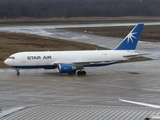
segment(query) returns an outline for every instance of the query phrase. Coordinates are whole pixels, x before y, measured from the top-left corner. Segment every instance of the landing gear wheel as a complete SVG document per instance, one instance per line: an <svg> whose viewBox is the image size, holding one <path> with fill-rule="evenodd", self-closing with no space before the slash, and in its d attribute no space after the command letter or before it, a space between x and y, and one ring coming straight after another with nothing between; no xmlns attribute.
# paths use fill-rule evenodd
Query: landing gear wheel
<svg viewBox="0 0 160 120"><path fill-rule="evenodd" d="M86 75L86 71L79 71L78 70L77 75Z"/></svg>
<svg viewBox="0 0 160 120"><path fill-rule="evenodd" d="M20 74L19 69L15 69L17 70L17 76L21 75Z"/></svg>
<svg viewBox="0 0 160 120"><path fill-rule="evenodd" d="M77 75L81 75L82 73L83 72L79 71L78 70Z"/></svg>
<svg viewBox="0 0 160 120"><path fill-rule="evenodd" d="M86 75L86 71L82 71L82 75Z"/></svg>
<svg viewBox="0 0 160 120"><path fill-rule="evenodd" d="M17 72L17 76L21 75L20 74L20 72Z"/></svg>

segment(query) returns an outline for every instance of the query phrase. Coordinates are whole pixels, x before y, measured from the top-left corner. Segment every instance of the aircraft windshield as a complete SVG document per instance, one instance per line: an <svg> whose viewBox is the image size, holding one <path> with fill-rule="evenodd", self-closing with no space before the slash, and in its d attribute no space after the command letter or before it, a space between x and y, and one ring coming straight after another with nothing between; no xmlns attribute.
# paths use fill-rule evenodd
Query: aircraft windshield
<svg viewBox="0 0 160 120"><path fill-rule="evenodd" d="M9 57L7 58L9 59L15 59L15 57L11 56Z"/></svg>

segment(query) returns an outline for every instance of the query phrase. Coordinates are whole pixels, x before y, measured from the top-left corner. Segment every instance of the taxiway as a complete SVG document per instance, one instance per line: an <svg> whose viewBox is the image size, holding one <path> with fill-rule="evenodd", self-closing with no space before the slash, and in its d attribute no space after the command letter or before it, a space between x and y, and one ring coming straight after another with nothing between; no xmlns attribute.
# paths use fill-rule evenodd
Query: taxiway
<svg viewBox="0 0 160 120"><path fill-rule="evenodd" d="M94 108L91 110L95 110L99 107L101 108L110 106L113 107L120 107L115 109L120 111L116 113L118 120L118 115L124 107L126 110L126 114L132 113L132 110L140 110L142 108L144 112L138 120L147 116L151 115L146 112L150 108L119 101L119 98L124 99L135 101L148 103L153 104L160 105L160 78L159 73L160 65L159 63L160 55L158 51L160 51L160 43L156 43L144 42L140 41L137 48L138 52L143 53L150 53L146 56L154 60L139 62L118 64L104 67L94 68L86 68L87 74L86 76L80 76L64 74L59 74L54 70L45 70L41 69L29 70L20 70L21 74L20 76L16 76L16 70L12 69L0 69L0 108L4 111L19 107L38 106L43 106L47 109L48 108L44 106L52 106L56 109L53 105L68 106L75 106L77 110L79 106L90 106L83 109L82 113L88 108ZM73 34L85 36L77 40L81 41L82 39L86 42L94 44L102 45L108 48L113 48L122 40L108 37L104 37L93 35L82 34L78 33ZM71 32L64 32L63 30L63 34L67 35L67 39L71 36ZM157 112L153 114L159 115L160 111L156 109ZM50 30L50 33L54 34L54 30ZM132 108L131 112L128 110L125 108ZM134 120L135 116L131 115ZM47 31L50 29L42 29ZM137 112L137 116L141 113ZM59 33L62 33L61 29ZM34 109L39 107L33 107ZM114 109L111 110L114 113ZM20 119L18 116L17 114L17 118ZM61 113L59 111L59 116ZM90 113L94 113L93 111ZM32 113L28 114L28 116Z"/></svg>

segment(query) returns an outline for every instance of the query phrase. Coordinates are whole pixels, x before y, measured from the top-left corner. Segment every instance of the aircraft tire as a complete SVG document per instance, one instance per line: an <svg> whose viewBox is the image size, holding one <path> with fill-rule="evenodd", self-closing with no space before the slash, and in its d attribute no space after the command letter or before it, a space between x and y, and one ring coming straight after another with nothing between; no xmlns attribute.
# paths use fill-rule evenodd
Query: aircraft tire
<svg viewBox="0 0 160 120"><path fill-rule="evenodd" d="M86 75L86 71L78 71L77 74L78 76L82 75Z"/></svg>
<svg viewBox="0 0 160 120"><path fill-rule="evenodd" d="M17 72L17 76L21 75L20 74L20 72Z"/></svg>
<svg viewBox="0 0 160 120"><path fill-rule="evenodd" d="M77 71L77 75L80 76L81 75L81 71Z"/></svg>

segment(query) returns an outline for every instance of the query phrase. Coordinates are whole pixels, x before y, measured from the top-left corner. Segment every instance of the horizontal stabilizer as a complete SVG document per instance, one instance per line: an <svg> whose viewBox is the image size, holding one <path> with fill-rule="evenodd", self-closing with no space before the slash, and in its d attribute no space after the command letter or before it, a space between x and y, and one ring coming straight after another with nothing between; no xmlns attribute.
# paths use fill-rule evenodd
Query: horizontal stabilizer
<svg viewBox="0 0 160 120"><path fill-rule="evenodd" d="M126 56L122 56L125 57L140 57L140 55L128 55Z"/></svg>

